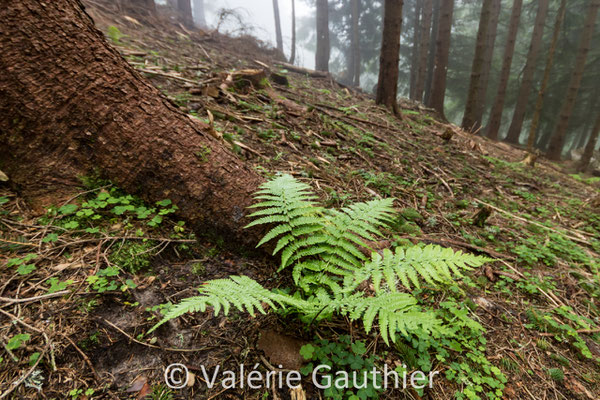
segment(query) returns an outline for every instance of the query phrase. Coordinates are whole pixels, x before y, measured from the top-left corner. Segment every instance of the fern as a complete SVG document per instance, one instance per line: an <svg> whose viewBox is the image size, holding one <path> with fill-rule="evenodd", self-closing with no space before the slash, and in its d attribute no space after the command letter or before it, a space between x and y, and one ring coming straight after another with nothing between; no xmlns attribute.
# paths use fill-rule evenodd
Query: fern
<svg viewBox="0 0 600 400"><path fill-rule="evenodd" d="M396 333L400 331L403 335L408 336L408 332L413 332L419 328L429 331L441 332L440 323L433 312L423 312L418 309L416 299L408 293L394 293L388 292L379 294L374 297L363 297L358 293L344 298L340 308L343 314L348 313L349 317L352 321L362 319L366 333L371 331L375 318L378 317L378 323L380 332L385 343L389 345L389 337L394 343L396 340Z"/></svg>
<svg viewBox="0 0 600 400"><path fill-rule="evenodd" d="M372 258L356 276L352 287L356 287L365 280L372 279L375 291L380 293L383 281L391 291L396 291L398 282L410 289L412 285L419 288L421 279L432 285L452 281L454 276L462 277L462 271L481 266L490 259L470 254L465 254L460 251L455 252L451 249L433 245L428 245L422 248L415 246L404 249L397 247L394 253L388 249L383 250L383 256L377 253L373 253Z"/></svg>
<svg viewBox="0 0 600 400"><path fill-rule="evenodd" d="M208 305L213 307L215 317L222 311L227 316L232 305L240 311L246 311L254 317L256 309L262 314L266 314L262 303L273 309L284 308L286 304L292 304L299 308L303 304L293 299L292 297L272 292L264 288L257 282L245 276L232 276L228 279L221 279L209 281L199 289L200 295L184 299L181 303L169 308L163 319L152 328L148 333L150 333L169 320L179 317L187 313L202 312L206 311Z"/></svg>
<svg viewBox="0 0 600 400"><path fill-rule="evenodd" d="M282 175L262 185L254 197L260 202L251 207L259 209L249 216L255 220L246 227L266 224L273 225L256 247L276 240L273 254L281 253L280 270L291 266L293 281L300 290L291 295L268 290L248 277L238 276L207 282L199 291L201 295L187 299L169 309L165 316L150 332L169 320L190 312L203 312L211 306L216 316L222 311L226 316L232 306L253 316L258 312L264 314L266 308L280 311L286 309L299 314L311 323L336 314L347 316L353 321L361 319L368 334L376 323L386 344L396 341L398 332L406 336L418 329L440 334L445 331L433 312L421 311L413 295L397 291L400 284L409 290L412 286L419 287L422 280L433 286L462 276L462 272L482 265L488 259L436 246L387 249L381 253L373 252L367 243L383 236L381 231L393 218L393 199L375 200L356 204L337 210L327 210L317 205L315 196L307 185L288 175ZM357 290L361 283L370 280L374 288L374 296L370 297Z"/></svg>

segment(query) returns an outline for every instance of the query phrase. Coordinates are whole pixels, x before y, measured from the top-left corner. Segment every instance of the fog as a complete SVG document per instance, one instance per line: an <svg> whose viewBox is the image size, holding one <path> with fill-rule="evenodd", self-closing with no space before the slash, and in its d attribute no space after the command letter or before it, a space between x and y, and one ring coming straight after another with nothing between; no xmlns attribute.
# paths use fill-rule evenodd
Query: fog
<svg viewBox="0 0 600 400"><path fill-rule="evenodd" d="M275 47L276 39L272 0L220 0L214 1L206 0L205 5L207 22L211 28L216 28L220 20L221 10L234 10L236 16L229 16L220 22L219 32L234 34L248 33ZM290 57L291 43L292 9L291 0L279 0L280 15L285 57ZM297 38L297 49L296 64L310 68L314 68L314 53L307 49ZM296 0L296 29L298 33L301 19L310 17L312 12L311 7L306 1ZM242 26L237 22L238 18L243 22Z"/></svg>

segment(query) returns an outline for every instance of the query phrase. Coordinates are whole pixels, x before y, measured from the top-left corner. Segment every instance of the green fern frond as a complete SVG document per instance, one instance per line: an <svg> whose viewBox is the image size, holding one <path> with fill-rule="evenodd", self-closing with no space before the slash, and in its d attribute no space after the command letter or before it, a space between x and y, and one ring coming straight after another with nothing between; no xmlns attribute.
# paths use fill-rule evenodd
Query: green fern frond
<svg viewBox="0 0 600 400"><path fill-rule="evenodd" d="M152 332L167 321L181 316L187 313L204 312L208 306L212 306L214 311L216 317L222 310L224 315L228 315L231 305L240 311L245 311L254 316L256 310L265 315L264 305L274 309L283 308L287 305L293 305L297 307L303 307L301 302L283 294L271 292L252 279L245 276L232 276L228 279L219 279L206 282L199 290L200 296L191 297L183 300L178 304L170 308L162 320L153 327L148 333Z"/></svg>
<svg viewBox="0 0 600 400"><path fill-rule="evenodd" d="M355 287L365 280L372 279L375 291L380 293L382 282L385 282L391 291L396 291L397 281L409 289L413 286L419 288L422 280L433 285L449 281L457 277L462 277L462 271L478 267L489 261L489 258L463 253L459 251L455 252L451 249L433 245L428 245L423 248L416 246L405 249L397 247L395 253L387 249L383 251L383 256L377 253L373 253L371 258L357 274L351 287Z"/></svg>
<svg viewBox="0 0 600 400"><path fill-rule="evenodd" d="M401 332L404 335L419 328L429 331L440 330L440 324L434 313L420 311L415 298L408 293L387 292L379 294L375 297L364 297L360 294L351 295L343 298L340 305L340 312L348 315L352 321L362 319L365 331L369 334L376 318L384 342L389 345L389 340L395 343L397 332Z"/></svg>

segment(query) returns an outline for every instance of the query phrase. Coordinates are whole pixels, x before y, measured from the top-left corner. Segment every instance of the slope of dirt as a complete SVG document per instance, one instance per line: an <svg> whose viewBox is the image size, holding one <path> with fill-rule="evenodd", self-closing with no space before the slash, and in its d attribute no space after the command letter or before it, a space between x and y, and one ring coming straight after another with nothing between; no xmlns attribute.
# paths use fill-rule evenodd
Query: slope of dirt
<svg viewBox="0 0 600 400"><path fill-rule="evenodd" d="M485 329L485 357L507 376L504 399L591 399L600 398L600 312L598 308L600 235L599 190L592 180L566 174L562 166L540 159L533 169L518 162L526 155L520 150L465 133L455 126L438 121L433 113L417 104L401 104L404 118L401 122L363 93L337 84L331 77L297 72L275 60L276 53L250 38L227 38L215 32L192 32L165 20L144 21L116 14L111 1L88 1L88 10L98 26L126 59L180 108L212 125L213 134L267 178L284 171L310 184L327 207L338 207L375 197L393 197L401 216L389 234L391 242L432 243L489 256L497 260L470 274L460 286L457 306L464 306ZM140 398L154 391L154 398L170 398L162 385L165 366L183 362L196 376L196 384L176 393L184 398L225 399L291 398L288 390L207 389L200 367L235 369L242 363L266 370L277 364L277 355L318 337L333 339L346 333L366 342L370 352L384 354L386 363L402 363L410 352L385 350L381 339L344 320L333 320L308 330L296 320L272 314L255 318L239 313L216 317L209 312L186 316L168 323L153 337L142 336L160 317L160 305L192 296L203 281L244 274L269 287L289 287L290 276L276 274L276 262L233 252L224 238L194 237L178 219L170 204L145 205L106 183L88 179L81 192L71 202L77 210L62 202L42 217L32 212L16 193L3 186L0 196L0 247L2 260L0 294L1 392L24 398ZM467 365L475 371L482 364L470 358L467 349L452 348L446 361L434 364L443 377L424 393L396 390L383 391L379 398L448 399L478 382L452 375L452 371L469 371L450 363ZM448 298L442 291L424 292L423 301L436 306ZM259 341L260 333L277 336L273 331L288 335L271 341L282 347L274 350ZM306 384L307 398L322 398L323 394ZM98 203L106 201L123 208L111 211ZM15 335L28 335L20 346L15 347ZM490 215L479 224L473 223L482 212Z"/></svg>

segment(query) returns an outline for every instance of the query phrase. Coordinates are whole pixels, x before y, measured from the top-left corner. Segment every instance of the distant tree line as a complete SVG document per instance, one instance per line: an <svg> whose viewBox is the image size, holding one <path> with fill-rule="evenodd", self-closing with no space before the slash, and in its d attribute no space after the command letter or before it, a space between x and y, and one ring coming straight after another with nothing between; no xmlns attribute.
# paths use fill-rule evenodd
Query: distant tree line
<svg viewBox="0 0 600 400"><path fill-rule="evenodd" d="M396 92L434 108L441 116L460 123L465 130L517 145L526 144L529 150L540 149L551 159L558 159L569 150L588 146L580 167L586 167L598 139L600 104L598 79L600 75L600 29L596 29L600 0L571 0L567 8L566 0L485 0L476 2L464 0L390 0L378 1L344 0L316 0L316 38L312 38L309 27L300 27L304 40L316 40L316 69L334 72L344 83L371 89L367 82L377 81L376 98L378 103L386 104L398 112L395 103Z"/></svg>

